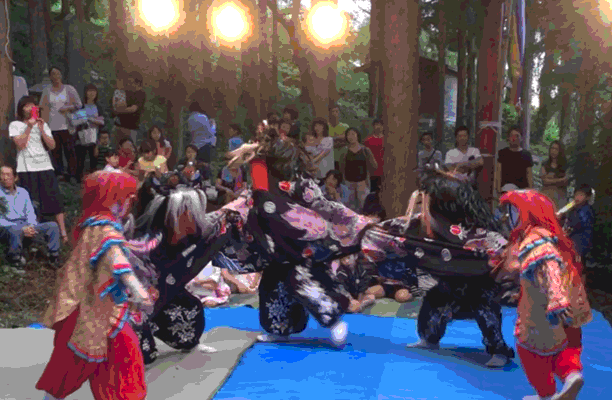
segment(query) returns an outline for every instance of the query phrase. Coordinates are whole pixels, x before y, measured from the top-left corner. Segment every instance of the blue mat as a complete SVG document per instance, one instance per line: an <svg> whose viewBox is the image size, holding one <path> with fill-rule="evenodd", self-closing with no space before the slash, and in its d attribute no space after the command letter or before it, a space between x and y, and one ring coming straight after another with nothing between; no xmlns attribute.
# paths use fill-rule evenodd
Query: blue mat
<svg viewBox="0 0 612 400"><path fill-rule="evenodd" d="M348 345L342 350L335 349L328 343L329 331L322 328L311 318L307 329L298 338L297 344L256 344L246 352L238 365L214 399L310 400L403 399L407 400L518 399L534 393L516 359L503 370L489 370L481 365L488 360L481 342L481 335L475 321L456 321L450 325L441 343L442 349L435 352L405 348L405 344L417 341L416 320L359 315L346 315L345 320L349 325ZM612 330L601 314L596 313L594 321L583 328L584 360L586 385L579 397L584 400L612 398L608 388L612 387ZM206 330L221 326L229 326L239 329L259 331L258 310L243 307L232 309L212 309L206 311ZM509 344L513 344L514 309L504 309L504 335Z"/></svg>

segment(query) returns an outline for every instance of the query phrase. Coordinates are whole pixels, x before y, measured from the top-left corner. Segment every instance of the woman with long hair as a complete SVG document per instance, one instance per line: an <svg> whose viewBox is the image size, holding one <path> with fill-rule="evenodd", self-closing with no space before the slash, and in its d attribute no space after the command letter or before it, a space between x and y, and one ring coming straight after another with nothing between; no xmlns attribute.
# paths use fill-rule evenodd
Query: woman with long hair
<svg viewBox="0 0 612 400"><path fill-rule="evenodd" d="M127 249L119 220L129 213L136 195L137 181L128 174L98 171L88 176L84 183L82 203L82 215L74 232L75 247L68 261L58 272L55 294L43 318L44 325L55 330L54 349L50 359L36 387L46 392L45 400L63 399L75 392L88 380L95 398L107 400L124 399L143 400L147 395L143 359L135 333L127 322L131 314L130 303L139 303L145 306L153 306L150 296L136 277L126 255Z"/></svg>
<svg viewBox="0 0 612 400"><path fill-rule="evenodd" d="M558 210L565 206L567 202L567 188L569 180L567 173L567 161L563 144L558 140L554 140L549 147L549 156L545 163L542 165L540 174L543 184L541 192L553 200Z"/></svg>
<svg viewBox="0 0 612 400"><path fill-rule="evenodd" d="M500 200L502 206L506 205L517 210L519 218L511 224L510 246L518 245L518 262L508 262L503 264L506 273L520 281L521 293L517 310L518 316L515 329L518 353L529 381L536 391L538 396L524 397L532 399L575 399L584 383L580 358L582 347L581 327L593 318L581 276L582 268L571 240L564 232L556 216L553 202L544 195L533 190L507 192ZM556 393L555 375L564 382L563 391Z"/></svg>
<svg viewBox="0 0 612 400"><path fill-rule="evenodd" d="M54 216L59 226L63 242L68 241L63 209L63 199L50 155L48 150L53 150L57 144L48 125L42 118L36 118L35 101L34 97L26 96L19 100L17 111L19 120L9 123L9 134L18 149L17 160L17 172L20 183L28 192L39 216Z"/></svg>

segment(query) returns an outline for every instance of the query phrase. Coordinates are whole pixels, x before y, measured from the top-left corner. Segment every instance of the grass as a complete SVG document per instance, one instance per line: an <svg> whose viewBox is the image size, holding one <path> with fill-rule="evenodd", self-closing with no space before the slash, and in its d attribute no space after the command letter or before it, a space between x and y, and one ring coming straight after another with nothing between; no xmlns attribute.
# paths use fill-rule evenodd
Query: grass
<svg viewBox="0 0 612 400"><path fill-rule="evenodd" d="M33 246L24 252L27 262L24 275L19 275L6 263L5 248L0 248L0 328L13 328L27 326L39 320L53 294L55 284L56 272L47 261L43 247ZM78 186L62 182L59 186L64 198L66 228L70 234L80 211L80 191ZM64 263L70 252L70 247L63 244L60 254L60 261Z"/></svg>

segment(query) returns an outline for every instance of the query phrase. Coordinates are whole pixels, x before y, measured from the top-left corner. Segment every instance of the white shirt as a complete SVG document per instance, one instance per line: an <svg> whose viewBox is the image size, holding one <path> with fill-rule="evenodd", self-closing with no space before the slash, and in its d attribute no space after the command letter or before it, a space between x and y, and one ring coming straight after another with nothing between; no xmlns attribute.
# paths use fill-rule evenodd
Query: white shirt
<svg viewBox="0 0 612 400"><path fill-rule="evenodd" d="M54 169L48 151L44 148L42 136L37 123L32 129L30 135L27 145L24 149L18 151L17 160L17 172L34 172L45 171ZM10 123L9 128L9 137L13 138L22 135L27 128L27 123L20 121L15 121ZM45 122L44 127L44 134L52 139L52 134L49 126Z"/></svg>
<svg viewBox="0 0 612 400"><path fill-rule="evenodd" d="M481 154L478 148L472 147L468 147L466 153L463 152L456 148L449 150L446 154L445 160L445 164L466 163L481 158ZM469 175L471 181L475 184L476 175L473 170ZM473 156L472 160L469 159Z"/></svg>
<svg viewBox="0 0 612 400"><path fill-rule="evenodd" d="M54 92L52 89L52 85L47 86L43 91L42 98L48 97L50 114L49 112L49 126L52 131L67 130L68 128L68 121L65 115L62 115L59 110L67 106L72 105L76 106L77 108L81 108L82 104L79 96L74 87L64 84L60 92Z"/></svg>
<svg viewBox="0 0 612 400"><path fill-rule="evenodd" d="M333 138L329 137L323 137L319 145L314 147L316 149L314 153L315 157L329 150L328 154L320 160L319 164L318 173L318 178L323 179L329 171L334 168L334 159L333 142Z"/></svg>

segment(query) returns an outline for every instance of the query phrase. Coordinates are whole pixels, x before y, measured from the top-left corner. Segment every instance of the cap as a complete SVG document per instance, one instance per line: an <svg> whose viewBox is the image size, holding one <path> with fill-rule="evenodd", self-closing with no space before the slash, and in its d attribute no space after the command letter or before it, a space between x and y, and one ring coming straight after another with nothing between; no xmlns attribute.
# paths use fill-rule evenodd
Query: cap
<svg viewBox="0 0 612 400"><path fill-rule="evenodd" d="M519 190L518 186L514 185L515 184L508 183L501 188L501 192L503 193L511 191Z"/></svg>

